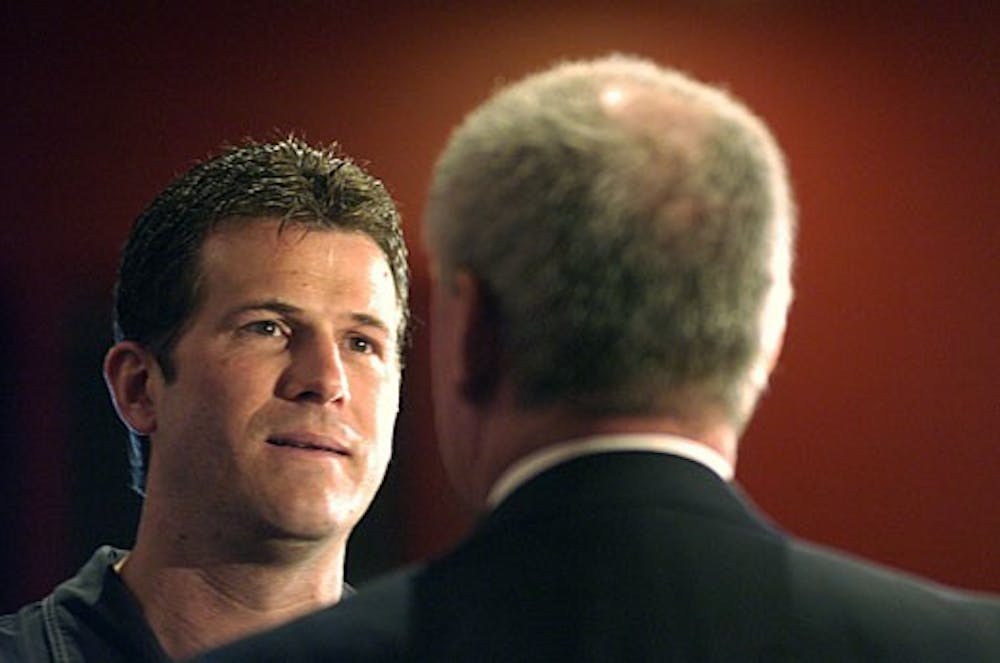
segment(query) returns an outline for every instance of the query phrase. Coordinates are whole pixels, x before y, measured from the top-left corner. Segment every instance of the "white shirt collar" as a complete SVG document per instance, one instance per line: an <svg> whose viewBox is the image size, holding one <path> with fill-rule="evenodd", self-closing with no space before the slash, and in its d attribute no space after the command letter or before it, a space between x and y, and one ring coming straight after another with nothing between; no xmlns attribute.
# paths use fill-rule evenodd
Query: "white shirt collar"
<svg viewBox="0 0 1000 663"><path fill-rule="evenodd" d="M622 435L597 436L566 441L544 447L520 459L507 468L494 483L487 496L487 504L490 509L494 508L518 487L550 468L577 457L612 451L649 451L675 455L700 463L714 472L725 481L731 481L734 475L734 468L722 455L705 445L683 437L661 434L620 434Z"/></svg>

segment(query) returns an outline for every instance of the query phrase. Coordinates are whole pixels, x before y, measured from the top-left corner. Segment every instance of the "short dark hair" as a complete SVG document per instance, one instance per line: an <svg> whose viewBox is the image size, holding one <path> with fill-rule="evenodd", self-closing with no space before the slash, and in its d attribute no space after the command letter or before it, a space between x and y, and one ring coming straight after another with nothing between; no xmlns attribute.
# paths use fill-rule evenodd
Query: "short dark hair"
<svg viewBox="0 0 1000 663"><path fill-rule="evenodd" d="M113 325L115 341L135 340L151 350L169 382L176 375L170 354L199 304L199 257L204 240L221 223L251 222L266 217L308 227L354 231L368 235L382 251L393 276L401 317L398 333L400 354L405 346L409 320L408 296L409 274L399 212L383 184L333 146L316 148L297 138L291 137L274 143L247 142L195 166L171 183L136 219L122 253L114 295ZM143 495L149 454L148 438L132 433L129 449L133 488Z"/></svg>

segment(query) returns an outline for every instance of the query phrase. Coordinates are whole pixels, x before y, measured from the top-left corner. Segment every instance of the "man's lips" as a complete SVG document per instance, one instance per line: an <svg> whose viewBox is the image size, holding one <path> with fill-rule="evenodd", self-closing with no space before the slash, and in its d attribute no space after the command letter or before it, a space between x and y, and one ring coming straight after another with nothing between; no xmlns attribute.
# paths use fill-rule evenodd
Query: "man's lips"
<svg viewBox="0 0 1000 663"><path fill-rule="evenodd" d="M269 445L280 447L288 447L313 451L325 452L340 455L351 455L350 449L335 438L320 435L296 433L297 434L278 434L268 437L266 441Z"/></svg>

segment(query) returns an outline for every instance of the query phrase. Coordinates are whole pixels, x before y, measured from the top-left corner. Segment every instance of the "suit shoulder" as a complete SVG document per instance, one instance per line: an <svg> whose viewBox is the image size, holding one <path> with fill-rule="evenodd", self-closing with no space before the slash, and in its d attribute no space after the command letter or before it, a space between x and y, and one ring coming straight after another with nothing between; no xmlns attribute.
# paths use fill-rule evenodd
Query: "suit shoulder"
<svg viewBox="0 0 1000 663"><path fill-rule="evenodd" d="M293 661L357 660L378 661L402 661L404 648L408 643L413 577L417 570L411 567L388 575L360 587L358 592L332 606L298 619L284 626L237 642L199 657L195 661L218 663L252 661L259 663Z"/></svg>
<svg viewBox="0 0 1000 663"><path fill-rule="evenodd" d="M955 660L972 661L1000 659L1000 597L955 589L893 569L868 562L809 543L792 542L789 553L792 612L806 638L825 641L824 647L840 647L854 656L869 657L873 660L911 660L905 657L912 652L913 660Z"/></svg>
<svg viewBox="0 0 1000 663"><path fill-rule="evenodd" d="M396 625L407 622L417 579L424 570L424 566L410 566L378 578L360 588L358 593L328 610L330 618L354 622L355 624L368 625L373 628L383 628L388 624Z"/></svg>

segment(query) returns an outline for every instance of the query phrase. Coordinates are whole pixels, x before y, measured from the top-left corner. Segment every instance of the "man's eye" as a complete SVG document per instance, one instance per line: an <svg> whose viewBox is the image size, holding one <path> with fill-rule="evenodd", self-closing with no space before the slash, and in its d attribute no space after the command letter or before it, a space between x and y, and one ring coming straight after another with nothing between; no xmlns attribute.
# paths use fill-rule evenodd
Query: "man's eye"
<svg viewBox="0 0 1000 663"><path fill-rule="evenodd" d="M251 323L244 328L248 331L264 336L280 337L285 335L285 330L278 322L271 320L264 320Z"/></svg>
<svg viewBox="0 0 1000 663"><path fill-rule="evenodd" d="M376 350L376 345L368 338L361 336L352 336L348 338L349 347L354 351L365 354L373 354Z"/></svg>

